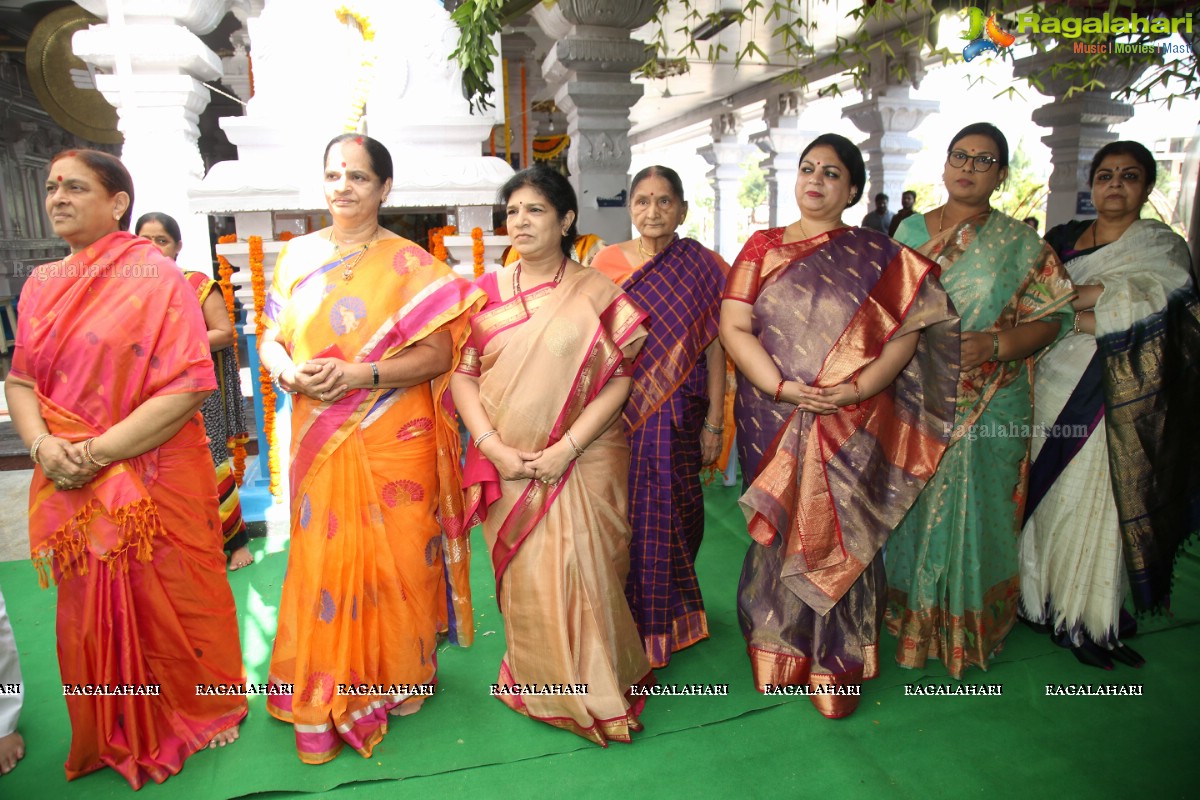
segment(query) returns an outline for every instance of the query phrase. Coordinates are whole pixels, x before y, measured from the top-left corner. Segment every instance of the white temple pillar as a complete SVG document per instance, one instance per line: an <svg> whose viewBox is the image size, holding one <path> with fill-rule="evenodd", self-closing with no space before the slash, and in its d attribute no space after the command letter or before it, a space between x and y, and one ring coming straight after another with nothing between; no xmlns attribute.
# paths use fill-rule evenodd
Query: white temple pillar
<svg viewBox="0 0 1200 800"><path fill-rule="evenodd" d="M1051 102L1033 112L1032 121L1051 131L1041 139L1051 150L1052 171L1048 183L1050 192L1047 199L1045 230L1073 219L1095 217L1088 180L1091 159L1100 148L1119 137L1111 128L1131 118L1134 112L1133 105L1113 99L1110 91L1082 91L1062 100L1070 84L1066 79L1056 78L1048 72L1057 58L1070 57L1070 50L1059 48L1014 61L1014 77L1023 78L1036 74ZM1130 85L1151 62L1147 59L1142 65L1106 64L1098 66L1094 78L1107 86L1122 87Z"/></svg>
<svg viewBox="0 0 1200 800"><path fill-rule="evenodd" d="M911 97L911 89L919 86L924 71L918 51L902 52L898 56L905 59L910 78L903 82L896 79L891 70L893 58L877 51L872 57L865 100L842 109L842 115L868 136L859 146L865 156L869 185L864 188L867 198L867 209L873 208L872 197L879 192L887 193L890 201L889 210L898 210L900 197L904 190L913 155L923 149L921 141L909 135L927 116L938 111L940 104L936 101L919 100Z"/></svg>
<svg viewBox="0 0 1200 800"><path fill-rule="evenodd" d="M555 87L554 102L567 116L569 139L568 166L580 207L579 232L597 234L610 243L629 239L629 220L626 196L630 157L628 134L630 129L629 110L643 95L643 85L631 82L631 71L645 61L645 44L629 37L630 31L646 23L654 15L655 0L561 0L549 10L539 3L534 14L540 26L556 41L541 66L547 83Z"/></svg>
<svg viewBox="0 0 1200 800"><path fill-rule="evenodd" d="M764 152L763 170L768 189L769 201L769 227L785 225L799 218L799 208L796 200L795 189L800 152L819 134L800 125L801 112L805 106L800 91L782 93L768 99L764 111L767 129L752 135L749 141Z"/></svg>
<svg viewBox="0 0 1200 800"><path fill-rule="evenodd" d="M230 3L195 0L167 4L154 0L91 0L79 4L108 21L77 33L73 39L73 50L83 61L105 70L96 76L97 88L118 111L118 128L124 136L121 158L134 180L134 222L140 214L153 210L167 213L179 221L184 246L178 260L181 267L211 274L211 248L207 216L190 212L188 189L200 182L205 174L198 146L198 118L211 97L201 82L222 77L221 61L195 34L211 31L225 14Z"/></svg>
<svg viewBox="0 0 1200 800"><path fill-rule="evenodd" d="M714 227L716 235L715 249L729 264L735 259L742 245L742 237L738 230L738 221L745 215L739 201L739 192L744 174L742 163L753 151L752 147L739 140L740 121L735 113L727 113L714 118L712 125L712 143L699 149L698 153L714 167L707 174L714 188Z"/></svg>

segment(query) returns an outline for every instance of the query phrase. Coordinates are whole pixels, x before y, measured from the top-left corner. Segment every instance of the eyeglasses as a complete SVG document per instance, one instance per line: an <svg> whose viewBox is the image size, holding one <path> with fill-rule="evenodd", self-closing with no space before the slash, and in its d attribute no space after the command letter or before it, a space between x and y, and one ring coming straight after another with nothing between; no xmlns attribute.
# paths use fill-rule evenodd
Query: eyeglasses
<svg viewBox="0 0 1200 800"><path fill-rule="evenodd" d="M993 165L997 162L996 158L985 154L981 155L971 156L962 151L954 150L949 153L947 157L947 164L954 168L961 168L969 161L973 161L972 170L974 172L981 173L989 171Z"/></svg>

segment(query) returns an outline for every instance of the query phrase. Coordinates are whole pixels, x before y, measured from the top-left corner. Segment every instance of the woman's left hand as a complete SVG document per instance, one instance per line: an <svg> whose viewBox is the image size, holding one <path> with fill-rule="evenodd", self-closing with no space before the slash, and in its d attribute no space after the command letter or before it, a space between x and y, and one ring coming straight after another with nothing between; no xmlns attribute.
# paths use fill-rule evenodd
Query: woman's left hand
<svg viewBox="0 0 1200 800"><path fill-rule="evenodd" d="M557 484L576 455L568 441L564 438L552 446L544 449L538 458L526 462L526 467L532 474L535 480L552 485Z"/></svg>
<svg viewBox="0 0 1200 800"><path fill-rule="evenodd" d="M722 445L722 436L719 434L714 434L706 428L702 428L700 435L701 457L701 465L706 466L715 462L721 453Z"/></svg>
<svg viewBox="0 0 1200 800"><path fill-rule="evenodd" d="M312 375L319 375L323 370L325 374L317 381L310 386L310 392L323 402L335 402L343 398L350 390L348 376L353 369L359 365L349 363L341 359L330 357L323 357L310 360L300 367Z"/></svg>
<svg viewBox="0 0 1200 800"><path fill-rule="evenodd" d="M993 334L978 332L962 332L961 337L961 368L963 372L975 368L986 362L992 357L994 349Z"/></svg>

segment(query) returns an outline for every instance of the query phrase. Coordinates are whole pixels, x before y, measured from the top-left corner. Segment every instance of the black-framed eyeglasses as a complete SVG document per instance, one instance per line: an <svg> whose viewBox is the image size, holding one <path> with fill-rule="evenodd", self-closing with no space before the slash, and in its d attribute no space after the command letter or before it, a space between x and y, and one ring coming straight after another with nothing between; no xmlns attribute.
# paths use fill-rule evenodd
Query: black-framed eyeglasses
<svg viewBox="0 0 1200 800"><path fill-rule="evenodd" d="M972 171L978 173L988 172L997 161L995 157L984 154L973 156L959 150L954 150L949 153L947 157L947 164L954 168L961 168L969 161L973 162L972 167Z"/></svg>

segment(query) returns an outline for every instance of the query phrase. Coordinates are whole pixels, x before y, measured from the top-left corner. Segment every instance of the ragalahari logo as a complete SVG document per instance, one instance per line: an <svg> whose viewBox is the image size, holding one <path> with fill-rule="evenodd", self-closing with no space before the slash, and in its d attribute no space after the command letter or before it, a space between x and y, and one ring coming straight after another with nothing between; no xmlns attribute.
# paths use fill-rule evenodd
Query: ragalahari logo
<svg viewBox="0 0 1200 800"><path fill-rule="evenodd" d="M998 53L1015 43L1015 37L999 27L994 13L985 19L983 10L978 7L968 7L968 30L960 37L965 40L969 40L963 51L964 59L968 62L987 51Z"/></svg>

